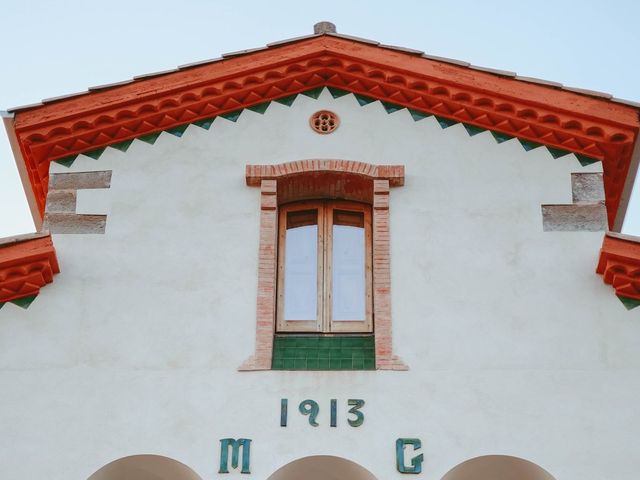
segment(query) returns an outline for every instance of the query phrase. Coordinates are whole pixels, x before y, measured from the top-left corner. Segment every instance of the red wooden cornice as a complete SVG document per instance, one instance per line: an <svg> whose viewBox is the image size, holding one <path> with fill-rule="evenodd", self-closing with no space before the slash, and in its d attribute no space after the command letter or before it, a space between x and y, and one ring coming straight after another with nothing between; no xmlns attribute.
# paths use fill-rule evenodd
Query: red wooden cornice
<svg viewBox="0 0 640 480"><path fill-rule="evenodd" d="M37 295L42 287L53 281L53 275L59 272L59 266L50 235L39 235L17 240L0 245L0 304L26 297Z"/></svg>
<svg viewBox="0 0 640 480"><path fill-rule="evenodd" d="M608 235L604 237L602 248L601 247L599 261L596 272L602 275L604 282L613 286L617 295L624 298L640 301L640 237L633 240L615 237Z"/></svg>
<svg viewBox="0 0 640 480"><path fill-rule="evenodd" d="M40 213L44 211L50 162L145 135L220 115L322 86L329 86L479 127L603 161L605 191L610 227L614 222L640 123L637 108L603 99L519 80L422 57L410 52L389 49L339 37L323 35L246 54L61 100L16 113L14 127Z"/></svg>

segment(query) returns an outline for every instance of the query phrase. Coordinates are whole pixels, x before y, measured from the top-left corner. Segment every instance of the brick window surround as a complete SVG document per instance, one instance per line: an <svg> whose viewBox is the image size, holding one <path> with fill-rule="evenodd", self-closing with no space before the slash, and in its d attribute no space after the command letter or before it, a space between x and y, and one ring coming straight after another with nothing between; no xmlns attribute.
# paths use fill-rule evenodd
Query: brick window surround
<svg viewBox="0 0 640 480"><path fill-rule="evenodd" d="M261 188L260 207L260 226L255 353L239 367L239 371L271 370L276 317L278 205L299 200L325 198L335 198L367 202L373 206L372 224L373 284L373 306L375 345L375 368L381 370L407 370L408 368L392 351L389 203L390 187L404 185L404 165L376 165L348 160L311 159L272 165L246 165L246 185Z"/></svg>

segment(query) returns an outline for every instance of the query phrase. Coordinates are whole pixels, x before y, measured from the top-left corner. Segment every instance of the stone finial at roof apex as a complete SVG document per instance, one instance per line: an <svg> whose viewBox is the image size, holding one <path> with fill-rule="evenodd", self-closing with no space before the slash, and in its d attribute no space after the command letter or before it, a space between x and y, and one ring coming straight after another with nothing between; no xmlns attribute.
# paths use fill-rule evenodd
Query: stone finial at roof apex
<svg viewBox="0 0 640 480"><path fill-rule="evenodd" d="M332 23L327 21L323 21L316 23L314 26L314 34L336 33L336 28L335 24Z"/></svg>

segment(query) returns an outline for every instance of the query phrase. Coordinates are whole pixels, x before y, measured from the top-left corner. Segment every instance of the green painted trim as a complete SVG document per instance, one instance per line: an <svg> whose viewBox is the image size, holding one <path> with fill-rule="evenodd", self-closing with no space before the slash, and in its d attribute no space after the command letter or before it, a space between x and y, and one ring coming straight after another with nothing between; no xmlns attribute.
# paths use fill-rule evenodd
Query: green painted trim
<svg viewBox="0 0 640 480"><path fill-rule="evenodd" d="M5 304L7 302L0 302L0 309L2 309L2 308Z"/></svg>
<svg viewBox="0 0 640 480"><path fill-rule="evenodd" d="M12 300L10 302L24 309L27 309L33 302L37 296L38 295L29 295L31 296L27 296Z"/></svg>
<svg viewBox="0 0 640 480"><path fill-rule="evenodd" d="M527 152L542 146L542 144L519 138L518 139L518 140L522 146Z"/></svg>
<svg viewBox="0 0 640 480"><path fill-rule="evenodd" d="M333 87L327 87L328 90L334 99L336 99L349 94L351 92L337 88Z"/></svg>
<svg viewBox="0 0 640 480"><path fill-rule="evenodd" d="M118 150L122 152L126 152L131 145L134 139L130 139L122 142L110 145L110 147Z"/></svg>
<svg viewBox="0 0 640 480"><path fill-rule="evenodd" d="M184 124L164 131L175 136L179 138L182 137L182 136L190 124Z"/></svg>
<svg viewBox="0 0 640 480"><path fill-rule="evenodd" d="M275 335L272 362L272 370L375 370L375 344L373 335Z"/></svg>
<svg viewBox="0 0 640 480"><path fill-rule="evenodd" d="M396 112L406 108L406 107L399 105L383 101L380 102L388 114Z"/></svg>
<svg viewBox="0 0 640 480"><path fill-rule="evenodd" d="M78 155L74 155L66 157L53 161L67 168L70 168L76 159Z"/></svg>
<svg viewBox="0 0 640 480"><path fill-rule="evenodd" d="M378 100L377 99L370 97L353 93L355 94L353 94L360 105L361 107L374 102Z"/></svg>
<svg viewBox="0 0 640 480"><path fill-rule="evenodd" d="M419 121L432 116L432 114L425 113L414 110L409 108L408 110L414 121Z"/></svg>
<svg viewBox="0 0 640 480"><path fill-rule="evenodd" d="M215 119L215 117L211 117L206 119L200 120L193 123L195 125L206 130L209 130Z"/></svg>
<svg viewBox="0 0 640 480"><path fill-rule="evenodd" d="M513 136L505 134L500 132L490 131L490 132L498 144L505 142L514 138Z"/></svg>
<svg viewBox="0 0 640 480"><path fill-rule="evenodd" d="M284 105L290 107L292 106L294 102L297 97L297 93L293 95L287 96L279 98L274 100L276 102Z"/></svg>
<svg viewBox="0 0 640 480"><path fill-rule="evenodd" d="M238 110L219 115L221 117L233 122L236 122L240 116L242 112L242 109Z"/></svg>
<svg viewBox="0 0 640 480"><path fill-rule="evenodd" d="M156 141L162 132L157 132L153 133L137 137L137 139L149 144L153 145Z"/></svg>
<svg viewBox="0 0 640 480"><path fill-rule="evenodd" d="M565 156L571 153L573 153L572 152L552 147L546 146L547 149L553 157L555 159Z"/></svg>
<svg viewBox="0 0 640 480"><path fill-rule="evenodd" d="M301 92L300 91L301 94L314 99L318 99L324 88L325 87L318 87L313 89L312 89Z"/></svg>
<svg viewBox="0 0 640 480"><path fill-rule="evenodd" d="M435 118L440 125L442 129L445 129L450 127L460 122L453 120L441 117L434 115Z"/></svg>
<svg viewBox="0 0 640 480"><path fill-rule="evenodd" d="M580 154L575 154L576 157L582 166L585 167L592 164L599 162L600 160L593 158Z"/></svg>
<svg viewBox="0 0 640 480"><path fill-rule="evenodd" d="M487 129L468 124L464 123L462 124L469 135L470 136L474 136L485 131Z"/></svg>
<svg viewBox="0 0 640 480"><path fill-rule="evenodd" d="M97 160L99 159L106 149L106 147L103 147L89 151L83 153L83 155L85 155Z"/></svg>
<svg viewBox="0 0 640 480"><path fill-rule="evenodd" d="M618 298L623 304L627 310L631 310L639 306L640 306L640 300L634 299L627 297L617 295Z"/></svg>
<svg viewBox="0 0 640 480"><path fill-rule="evenodd" d="M255 112L260 114L264 114L266 111L271 102L268 101L263 103L257 104L246 108L248 109Z"/></svg>

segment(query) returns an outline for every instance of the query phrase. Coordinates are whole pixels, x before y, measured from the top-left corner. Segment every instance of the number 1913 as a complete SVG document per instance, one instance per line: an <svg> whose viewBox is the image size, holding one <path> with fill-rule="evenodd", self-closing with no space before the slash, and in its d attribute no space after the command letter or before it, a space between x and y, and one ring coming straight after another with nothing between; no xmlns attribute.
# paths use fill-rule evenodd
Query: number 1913
<svg viewBox="0 0 640 480"><path fill-rule="evenodd" d="M347 419L348 424L352 427L358 427L362 425L364 421L364 414L360 410L364 405L366 401L359 399L347 399L347 405L351 407L347 412L355 417ZM308 399L300 402L298 409L301 414L308 416L309 424L314 427L319 426L317 419L320 409L319 404L313 400ZM286 428L288 420L288 399L281 399L280 418L280 426ZM330 399L330 427L337 427L337 399Z"/></svg>

